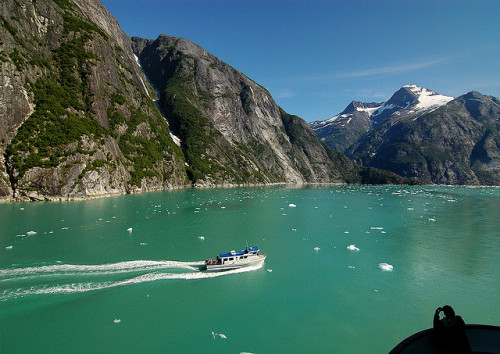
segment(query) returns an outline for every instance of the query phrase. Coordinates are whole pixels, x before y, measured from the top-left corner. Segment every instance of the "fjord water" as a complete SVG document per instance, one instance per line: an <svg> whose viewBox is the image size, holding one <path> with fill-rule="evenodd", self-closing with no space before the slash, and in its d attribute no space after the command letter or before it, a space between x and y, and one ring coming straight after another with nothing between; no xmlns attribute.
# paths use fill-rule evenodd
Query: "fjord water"
<svg viewBox="0 0 500 354"><path fill-rule="evenodd" d="M62 352L85 353L197 353L202 352L251 353L385 353L408 335L431 326L434 309L445 304L451 304L467 323L500 324L500 189L489 188L370 186L324 186L303 188L249 188L206 190L185 190L121 196L79 202L15 203L0 205L0 353L49 353ZM225 251L244 248L246 243L258 246L269 255L262 268L216 273L199 271L203 260Z"/></svg>

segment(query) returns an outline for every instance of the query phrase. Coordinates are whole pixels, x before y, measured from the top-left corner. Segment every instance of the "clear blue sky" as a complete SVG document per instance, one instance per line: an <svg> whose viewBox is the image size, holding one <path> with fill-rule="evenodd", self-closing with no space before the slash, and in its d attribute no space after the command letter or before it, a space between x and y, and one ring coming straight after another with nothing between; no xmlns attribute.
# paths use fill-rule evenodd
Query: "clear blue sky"
<svg viewBox="0 0 500 354"><path fill-rule="evenodd" d="M456 97L473 90L500 98L500 0L330 0L143 0L101 0L128 35L154 39L161 33L185 38L201 46L269 90L277 103L290 114L295 114L308 121L327 119L342 111L352 100L371 102L384 101L405 84L416 84L443 94Z"/></svg>

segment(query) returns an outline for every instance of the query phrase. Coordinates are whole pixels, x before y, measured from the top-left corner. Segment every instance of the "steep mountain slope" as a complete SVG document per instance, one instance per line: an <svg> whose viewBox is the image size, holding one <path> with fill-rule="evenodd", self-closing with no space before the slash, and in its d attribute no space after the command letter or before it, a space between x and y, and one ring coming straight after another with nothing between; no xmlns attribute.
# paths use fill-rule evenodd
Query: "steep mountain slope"
<svg viewBox="0 0 500 354"><path fill-rule="evenodd" d="M371 131L348 150L348 154L364 165L387 169L409 178L417 178L425 183L483 185L500 185L500 142L499 138L500 120L500 101L496 98L482 95L476 92L470 92L429 113L397 119L390 118Z"/></svg>
<svg viewBox="0 0 500 354"><path fill-rule="evenodd" d="M318 139L302 119L288 114L278 107L267 90L190 41L161 34L156 40L133 38L133 47L148 78L160 94L160 105L174 132L180 139L187 163L189 176L196 185L209 185L243 183L263 183L286 182L293 183L316 182L361 182L360 169L343 155L332 151Z"/></svg>
<svg viewBox="0 0 500 354"><path fill-rule="evenodd" d="M130 39L121 31L117 22L97 0L62 0L26 1L21 4L15 0L4 0L0 12L1 59L0 86L0 195L41 199L56 197L78 197L164 188L185 183L186 179L183 154L170 138L167 125L149 96L154 91L148 89L146 78L135 61L130 45Z"/></svg>
<svg viewBox="0 0 500 354"><path fill-rule="evenodd" d="M188 185L203 186L285 182L300 184L306 182L405 183L401 177L385 171L363 168L321 142L303 120L280 109L265 89L201 48L186 40L162 35L156 40L130 39L119 27L118 23L98 0L63 0L29 1L5 0L0 11L0 34L2 50L0 56L0 197L38 200L67 199L154 190ZM140 58L141 68L133 52L132 47Z"/></svg>

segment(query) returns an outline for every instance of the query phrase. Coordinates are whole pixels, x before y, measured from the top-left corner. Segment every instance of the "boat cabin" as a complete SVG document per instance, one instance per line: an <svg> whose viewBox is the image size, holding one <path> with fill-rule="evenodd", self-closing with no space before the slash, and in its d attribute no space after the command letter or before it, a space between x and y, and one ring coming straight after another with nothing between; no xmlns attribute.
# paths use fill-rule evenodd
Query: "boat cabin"
<svg viewBox="0 0 500 354"><path fill-rule="evenodd" d="M211 260L208 264L230 264L242 262L250 257L258 255L259 249L258 247L247 247L245 250L239 251L232 250L232 251L225 253L220 253L215 260Z"/></svg>

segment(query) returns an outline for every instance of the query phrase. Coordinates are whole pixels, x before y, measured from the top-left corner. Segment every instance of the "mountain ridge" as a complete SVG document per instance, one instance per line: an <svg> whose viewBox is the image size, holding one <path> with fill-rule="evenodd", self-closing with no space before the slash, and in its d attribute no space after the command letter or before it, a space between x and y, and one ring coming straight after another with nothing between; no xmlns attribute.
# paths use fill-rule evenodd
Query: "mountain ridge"
<svg viewBox="0 0 500 354"><path fill-rule="evenodd" d="M424 183L480 185L500 185L498 157L499 151L500 106L499 99L473 91L456 98L440 95L430 90L413 85L405 85L391 96L370 118L373 122L372 126L364 131L352 144L343 151L361 165L387 169L408 178L414 178ZM350 135L349 127L337 127L337 139ZM325 133L322 138L327 142L330 137ZM315 130L319 137L323 132Z"/></svg>

